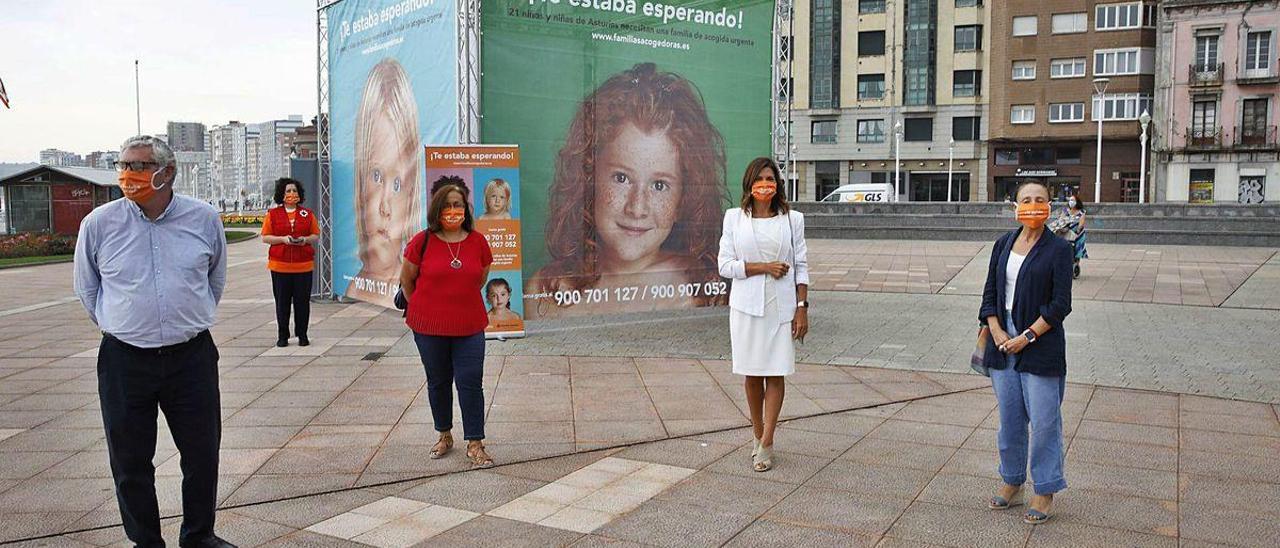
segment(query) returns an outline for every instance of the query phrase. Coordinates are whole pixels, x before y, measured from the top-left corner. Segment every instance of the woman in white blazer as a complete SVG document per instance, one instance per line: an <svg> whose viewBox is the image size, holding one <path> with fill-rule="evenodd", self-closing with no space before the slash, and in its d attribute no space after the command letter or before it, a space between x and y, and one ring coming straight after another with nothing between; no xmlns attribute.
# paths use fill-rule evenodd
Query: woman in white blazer
<svg viewBox="0 0 1280 548"><path fill-rule="evenodd" d="M761 157L750 162L743 177L743 195L740 207L731 208L725 213L718 257L719 275L732 279L730 298L730 331L733 373L745 376L745 389L753 427L754 444L752 468L760 473L771 469L773 438L784 397L784 377L795 371L794 340L803 340L809 329L807 292L809 280L803 215L792 210L777 188L778 165L769 158Z"/></svg>

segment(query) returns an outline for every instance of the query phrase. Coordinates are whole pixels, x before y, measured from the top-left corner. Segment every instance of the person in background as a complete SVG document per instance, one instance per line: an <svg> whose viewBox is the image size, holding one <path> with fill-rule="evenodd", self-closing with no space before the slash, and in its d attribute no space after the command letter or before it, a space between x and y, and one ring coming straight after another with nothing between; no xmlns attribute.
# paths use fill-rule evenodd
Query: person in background
<svg viewBox="0 0 1280 548"><path fill-rule="evenodd" d="M123 197L96 208L82 221L74 258L74 289L89 317L104 334L97 355L97 378L107 449L125 534L137 547L164 547L156 492L154 459L157 440L157 411L163 411L181 458L183 519L178 543L183 547L222 548L234 546L214 534L221 427L220 393L218 386L218 351L209 332L226 283L227 251L221 217L210 205L173 192L176 169L174 153L163 140L142 134L124 141L117 164Z"/></svg>
<svg viewBox="0 0 1280 548"><path fill-rule="evenodd" d="M426 372L428 398L438 439L428 455L433 459L444 457L453 446L452 428L453 390L456 383L467 448L466 455L474 468L493 467L493 460L485 451L483 377L485 349L485 329L489 322L482 293L493 258L488 242L475 228L465 186L445 185L434 193L428 211L428 228L412 238L405 250L401 276L401 288L407 300L406 323L412 331Z"/></svg>
<svg viewBox="0 0 1280 548"><path fill-rule="evenodd" d="M732 279L729 322L733 373L745 376L745 389L753 427L752 468L759 473L771 469L774 436L784 397L784 378L795 371L794 340L803 340L809 329L807 293L809 278L803 214L790 209L783 195L777 191L778 166L771 159L762 157L752 161L743 175L741 205L725 212L718 254L719 275Z"/></svg>
<svg viewBox="0 0 1280 548"><path fill-rule="evenodd" d="M1034 525L1048 520L1054 494L1068 487L1064 477L1063 430L1061 407L1065 390L1066 362L1066 339L1063 321L1071 313L1072 255L1071 245L1044 227L1049 217L1049 189L1041 182L1025 182L1017 189L1017 219L1023 226L999 238L993 248L978 319L991 330L984 358L997 400L1000 423L997 439L999 450L999 473L1003 482L987 506L997 511L1021 504L1017 500L1027 479L1028 461L1035 495L1031 499L1023 521Z"/></svg>
<svg viewBox="0 0 1280 548"><path fill-rule="evenodd" d="M320 225L312 210L301 206L306 196L300 182L290 178L281 178L276 181L274 199L276 206L269 210L262 228L262 241L270 246L267 267L271 274L278 329L277 347L288 346L290 312L292 307L295 320L294 332L301 347L310 345L307 333L310 311L310 297L312 289L315 251L313 245L320 238Z"/></svg>

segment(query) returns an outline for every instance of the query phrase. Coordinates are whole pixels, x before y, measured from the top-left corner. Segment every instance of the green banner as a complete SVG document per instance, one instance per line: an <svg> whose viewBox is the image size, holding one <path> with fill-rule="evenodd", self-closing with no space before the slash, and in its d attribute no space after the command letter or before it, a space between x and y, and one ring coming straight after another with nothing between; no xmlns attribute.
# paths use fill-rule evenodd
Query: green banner
<svg viewBox="0 0 1280 548"><path fill-rule="evenodd" d="M522 148L522 195L526 318L536 320L566 315L599 314L721 305L727 302L727 282L718 276L716 257L724 210L740 198L742 173L750 159L770 154L773 1L638 2L626 0L498 0L482 2L482 141L488 143L518 143Z"/></svg>

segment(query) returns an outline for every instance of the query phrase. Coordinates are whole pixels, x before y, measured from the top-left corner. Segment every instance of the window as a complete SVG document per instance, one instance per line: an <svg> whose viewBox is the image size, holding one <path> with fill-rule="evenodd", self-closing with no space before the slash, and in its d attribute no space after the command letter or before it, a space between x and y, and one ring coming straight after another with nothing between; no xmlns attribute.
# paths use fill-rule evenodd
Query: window
<svg viewBox="0 0 1280 548"><path fill-rule="evenodd" d="M1195 52L1195 64L1197 72L1205 72L1217 70L1218 58L1219 36L1215 35L1202 35L1196 37Z"/></svg>
<svg viewBox="0 0 1280 548"><path fill-rule="evenodd" d="M982 0L955 0L955 7L959 8L964 7L973 7L982 6L983 4Z"/></svg>
<svg viewBox="0 0 1280 548"><path fill-rule="evenodd" d="M811 143L837 143L837 120L816 120L811 122Z"/></svg>
<svg viewBox="0 0 1280 548"><path fill-rule="evenodd" d="M1012 80L1034 80L1036 77L1036 61L1013 61L1012 76Z"/></svg>
<svg viewBox="0 0 1280 548"><path fill-rule="evenodd" d="M885 11L886 4L885 0L859 0L859 13L865 14L874 13L884 13Z"/></svg>
<svg viewBox="0 0 1280 548"><path fill-rule="evenodd" d="M1030 147L1022 150L1021 158L1023 165L1045 165L1054 163L1054 148Z"/></svg>
<svg viewBox="0 0 1280 548"><path fill-rule="evenodd" d="M1195 136L1201 137L1216 133L1217 120L1216 113L1216 102L1212 101L1195 101L1193 105L1192 130Z"/></svg>
<svg viewBox="0 0 1280 548"><path fill-rule="evenodd" d="M1015 149L998 149L996 152L996 157L995 161L997 165L1019 165L1019 152Z"/></svg>
<svg viewBox="0 0 1280 548"><path fill-rule="evenodd" d="M1189 169L1189 203L1213 203L1214 186L1215 180L1215 169Z"/></svg>
<svg viewBox="0 0 1280 548"><path fill-rule="evenodd" d="M1249 32L1247 36L1245 56L1245 70L1254 73L1268 73L1270 68L1271 46L1271 31L1260 31L1258 32Z"/></svg>
<svg viewBox="0 0 1280 548"><path fill-rule="evenodd" d="M965 51L977 51L981 49L982 37L982 25L961 25L955 27L955 37L954 48L956 52Z"/></svg>
<svg viewBox="0 0 1280 548"><path fill-rule="evenodd" d="M1253 99L1245 99L1242 103L1240 138L1242 144L1252 145L1257 144L1266 144L1268 113L1268 98L1255 98Z"/></svg>
<svg viewBox="0 0 1280 548"><path fill-rule="evenodd" d="M834 0L811 0L810 70L810 108L825 109L838 108L840 104L840 74L841 28L840 24L841 2Z"/></svg>
<svg viewBox="0 0 1280 548"><path fill-rule="evenodd" d="M857 125L857 137L856 139L858 143L881 143L885 141L884 124L884 119L873 119L869 120L858 120Z"/></svg>
<svg viewBox="0 0 1280 548"><path fill-rule="evenodd" d="M932 141L933 135L933 118L906 118L904 121L904 141Z"/></svg>
<svg viewBox="0 0 1280 548"><path fill-rule="evenodd" d="M1037 34L1037 16L1019 16L1013 18L1013 36L1033 36Z"/></svg>
<svg viewBox="0 0 1280 548"><path fill-rule="evenodd" d="M1083 12L1076 13L1054 14L1051 22L1053 34L1059 34L1080 33L1087 32L1088 28L1087 19L1087 14Z"/></svg>
<svg viewBox="0 0 1280 548"><path fill-rule="evenodd" d="M814 163L816 184L818 188L817 196L826 196L835 190L840 186L840 161L819 161Z"/></svg>
<svg viewBox="0 0 1280 548"><path fill-rule="evenodd" d="M952 138L957 141L975 141L980 140L980 117L953 117Z"/></svg>
<svg viewBox="0 0 1280 548"><path fill-rule="evenodd" d="M1104 76L1150 74L1154 74L1154 50L1150 48L1128 48L1124 49L1104 50L1095 50L1094 71L1095 76Z"/></svg>
<svg viewBox="0 0 1280 548"><path fill-rule="evenodd" d="M46 185L14 185L9 188L9 210L10 220L12 224L9 228L15 232L29 232L48 231L51 227L51 202L50 198L51 186Z"/></svg>
<svg viewBox="0 0 1280 548"><path fill-rule="evenodd" d="M981 71L977 70L959 70L953 72L953 96L958 97L975 97L980 95L981 85Z"/></svg>
<svg viewBox="0 0 1280 548"><path fill-rule="evenodd" d="M1066 147L1057 149L1057 154L1056 163L1068 165L1077 165L1081 163L1082 156L1081 153L1082 151L1081 147Z"/></svg>
<svg viewBox="0 0 1280 548"><path fill-rule="evenodd" d="M1051 78L1078 78L1086 76L1087 71L1086 66L1086 59L1082 57L1079 58L1055 59L1051 61Z"/></svg>
<svg viewBox="0 0 1280 548"><path fill-rule="evenodd" d="M885 88L885 78L884 74L866 74L858 76L858 100L877 100L884 98Z"/></svg>
<svg viewBox="0 0 1280 548"><path fill-rule="evenodd" d="M1035 105L1013 105L1011 109L1011 115L1010 124L1032 124L1035 120Z"/></svg>
<svg viewBox="0 0 1280 548"><path fill-rule="evenodd" d="M1084 111L1084 103L1059 103L1050 105L1049 123L1083 122L1085 118Z"/></svg>
<svg viewBox="0 0 1280 548"><path fill-rule="evenodd" d="M858 57L885 55L885 31L864 31L858 33Z"/></svg>
<svg viewBox="0 0 1280 548"><path fill-rule="evenodd" d="M1143 25L1142 17L1146 15L1150 20L1150 25L1154 25L1154 14L1144 13L1142 2L1132 2L1130 3L1097 5L1095 13L1095 30L1103 31L1135 29Z"/></svg>
<svg viewBox="0 0 1280 548"><path fill-rule="evenodd" d="M1101 100L1101 105L1096 95L1093 101L1093 120L1098 120L1100 115L1104 121L1125 120L1136 120L1142 111L1151 112L1153 103L1151 95L1142 95L1138 93L1129 93L1125 94L1106 94Z"/></svg>

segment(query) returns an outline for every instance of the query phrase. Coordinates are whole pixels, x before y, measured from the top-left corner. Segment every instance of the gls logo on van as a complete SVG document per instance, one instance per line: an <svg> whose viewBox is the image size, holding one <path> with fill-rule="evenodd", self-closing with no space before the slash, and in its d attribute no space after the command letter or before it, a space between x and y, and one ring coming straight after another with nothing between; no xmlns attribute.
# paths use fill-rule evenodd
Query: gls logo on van
<svg viewBox="0 0 1280 548"><path fill-rule="evenodd" d="M847 197L846 202L882 202L886 200L883 192L857 192L855 193L847 194L843 197Z"/></svg>

